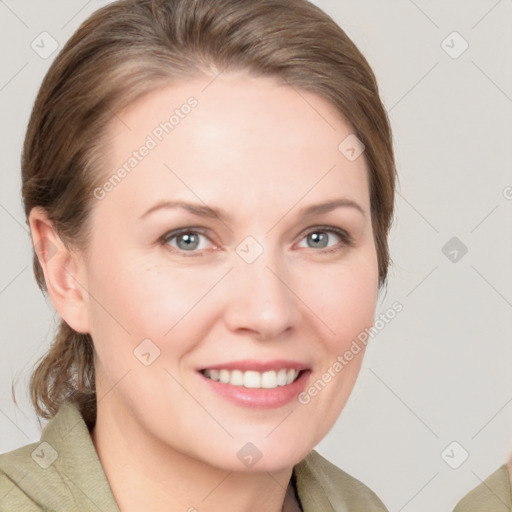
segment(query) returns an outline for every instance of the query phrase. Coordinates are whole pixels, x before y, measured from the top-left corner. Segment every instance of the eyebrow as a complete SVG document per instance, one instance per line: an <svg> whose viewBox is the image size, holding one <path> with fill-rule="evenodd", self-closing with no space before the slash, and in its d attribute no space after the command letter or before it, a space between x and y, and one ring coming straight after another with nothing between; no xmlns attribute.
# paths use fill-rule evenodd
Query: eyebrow
<svg viewBox="0 0 512 512"><path fill-rule="evenodd" d="M225 222L231 222L233 218L227 211L221 208L181 201L164 201L159 202L150 208L139 217L141 220L157 210L181 208L195 215L206 218L216 218ZM359 204L352 200L345 198L339 198L302 208L299 212L299 217L308 217L329 212L341 207L347 207L352 208L359 212L364 216L366 216L364 209Z"/></svg>

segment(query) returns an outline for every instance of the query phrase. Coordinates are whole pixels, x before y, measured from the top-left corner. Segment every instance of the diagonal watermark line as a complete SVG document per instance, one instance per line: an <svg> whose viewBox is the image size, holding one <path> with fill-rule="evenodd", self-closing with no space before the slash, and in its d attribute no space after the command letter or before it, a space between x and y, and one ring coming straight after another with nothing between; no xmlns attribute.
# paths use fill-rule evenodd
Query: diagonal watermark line
<svg viewBox="0 0 512 512"><path fill-rule="evenodd" d="M388 115L404 98L423 81L432 71L439 63L439 60L410 88L407 92L392 105L392 107L387 110Z"/></svg>
<svg viewBox="0 0 512 512"><path fill-rule="evenodd" d="M288 413L270 432L264 437L268 438L285 420L296 410L294 409Z"/></svg>
<svg viewBox="0 0 512 512"><path fill-rule="evenodd" d="M207 292L201 297L200 297L192 307L171 327L169 329L163 336L167 336L172 329L193 309L194 309L197 304L223 279L234 267L231 267L217 282L213 284Z"/></svg>
<svg viewBox="0 0 512 512"><path fill-rule="evenodd" d="M472 440L484 430L501 412L511 401L512 403L512 398L511 398L482 426L472 437Z"/></svg>
<svg viewBox="0 0 512 512"><path fill-rule="evenodd" d="M128 369L123 376L119 378L117 382L115 382L105 394L100 398L96 397L97 403L98 404L125 378L128 373L130 373L131 369ZM63 438L67 436L75 427L83 421L83 419L80 419L62 436Z"/></svg>
<svg viewBox="0 0 512 512"><path fill-rule="evenodd" d="M439 267L436 265L418 284L408 293L406 294L406 298L407 297L413 293L431 274Z"/></svg>
<svg viewBox="0 0 512 512"><path fill-rule="evenodd" d="M435 479L438 476L439 472L438 472L436 473L435 473L433 477L431 477L414 495L397 511L400 512L413 500Z"/></svg>
<svg viewBox="0 0 512 512"><path fill-rule="evenodd" d="M472 265L473 270L493 289L508 305L512 307L512 303L497 290L497 288L492 285L489 280L484 277L476 268Z"/></svg>
<svg viewBox="0 0 512 512"><path fill-rule="evenodd" d="M0 92L22 71L29 63L30 62L26 62L8 81L0 87Z"/></svg>
<svg viewBox="0 0 512 512"><path fill-rule="evenodd" d="M413 4L436 28L439 28L439 26L434 22L432 18L425 13L413 0L409 0L409 2Z"/></svg>
<svg viewBox="0 0 512 512"><path fill-rule="evenodd" d="M29 29L28 25L24 22L22 18L17 14L13 10L5 1L6 0L0 0L0 4L4 5L27 29Z"/></svg>
<svg viewBox="0 0 512 512"><path fill-rule="evenodd" d="M29 229L24 225L5 208L4 206L0 204L0 208L2 208L18 225L27 233L29 233Z"/></svg>
<svg viewBox="0 0 512 512"><path fill-rule="evenodd" d="M267 234L290 212L306 195L310 193L312 189L318 185L332 170L332 169L336 167L335 163L331 168L310 187L289 209L278 219L266 233Z"/></svg>
<svg viewBox="0 0 512 512"><path fill-rule="evenodd" d="M0 407L0 413L2 413L5 417L6 418L28 439L30 439L28 435L4 412Z"/></svg>
<svg viewBox="0 0 512 512"><path fill-rule="evenodd" d="M386 383L376 373L372 368L368 368L380 382L400 401L419 421L437 438L440 438L433 429L413 410L405 401L401 399L399 395Z"/></svg>
<svg viewBox="0 0 512 512"><path fill-rule="evenodd" d="M271 477L271 478L281 489L285 490L285 501L287 493L290 497L293 497L293 490L289 484L290 480L289 479L286 485L286 487L282 485L270 471L266 471L266 474ZM293 474L293 469L292 471L292 476ZM282 509L285 510L285 508Z"/></svg>
<svg viewBox="0 0 512 512"><path fill-rule="evenodd" d="M478 224L470 231L470 234L474 232L492 213L500 206L498 205L496 205Z"/></svg>
<svg viewBox="0 0 512 512"><path fill-rule="evenodd" d="M189 185L185 183L183 179L173 170L165 163L164 162L164 166L171 172L175 175L175 177L181 181L185 187L187 187L198 199L200 201L206 206L208 206L206 202L195 193ZM223 220L217 217L220 222L232 233L233 231Z"/></svg>
<svg viewBox="0 0 512 512"><path fill-rule="evenodd" d="M440 233L439 232L433 224L410 202L399 192L396 193L416 212L438 235Z"/></svg>
<svg viewBox="0 0 512 512"><path fill-rule="evenodd" d="M495 81L488 75L472 60L473 65L493 84L511 103L512 101L512 100L503 89L501 89Z"/></svg>
<svg viewBox="0 0 512 512"><path fill-rule="evenodd" d="M117 382L112 386L110 388L101 398L97 398L97 404L103 400L122 380L130 373L131 369L128 369L123 376L119 378Z"/></svg>
<svg viewBox="0 0 512 512"><path fill-rule="evenodd" d="M200 501L204 502L221 484L223 484L226 479L234 472L230 471L209 493ZM195 510L194 508L193 510Z"/></svg>
<svg viewBox="0 0 512 512"><path fill-rule="evenodd" d="M65 479L69 480L82 494L88 501L94 505L95 509L101 512L105 512L103 511L105 510L98 506L98 505L88 494L84 492L80 486L72 479L70 477L68 474L60 470L60 466L59 468L55 467L55 468L61 477L62 481L65 481ZM90 512L90 509L88 505L88 509ZM62 478L64 474L65 478Z"/></svg>
<svg viewBox="0 0 512 512"><path fill-rule="evenodd" d="M89 0L70 18L61 28L61 30L65 28L81 11L91 3L91 0Z"/></svg>
<svg viewBox="0 0 512 512"><path fill-rule="evenodd" d="M77 280L75 276L74 276L69 272L65 269L66 273L70 276L78 283L80 287L82 287L93 300L112 318L127 334L131 336L131 334L111 313L106 307L91 294L89 290L88 290Z"/></svg>
<svg viewBox="0 0 512 512"><path fill-rule="evenodd" d="M203 93L219 76L224 73L225 70L229 67L229 63L221 70L207 83L203 89L201 89L201 93Z"/></svg>
<svg viewBox="0 0 512 512"><path fill-rule="evenodd" d="M508 503L505 503L496 492L488 486L484 480L472 470L472 472L475 476L480 482L482 484L505 506L505 508L502 512L510 512L510 509ZM496 512L493 508L493 511L488 511L491 512Z"/></svg>
<svg viewBox="0 0 512 512"><path fill-rule="evenodd" d="M494 10L497 5L501 3L502 0L498 0L480 19L470 28L473 29L485 18Z"/></svg>
<svg viewBox="0 0 512 512"><path fill-rule="evenodd" d="M273 272L271 268L266 265L266 269L267 268L285 285L304 305L305 306L314 314L316 318L322 322L326 328L330 331L332 335L336 335L336 334L319 316L301 299L278 275L274 272Z"/></svg>
<svg viewBox="0 0 512 512"><path fill-rule="evenodd" d="M219 422L208 410L205 406L186 389L169 371L165 368L164 369L169 375L187 394L206 412L233 440L234 436L228 431L226 427Z"/></svg>
<svg viewBox="0 0 512 512"><path fill-rule="evenodd" d="M15 481L8 491L2 496L0 496L0 505L2 501L2 500L7 497L7 496L12 490L16 488L19 489L19 485L24 478L26 478L27 475L32 474L29 470L27 473L25 473L21 479ZM12 481L14 477L11 475L8 476L9 481ZM4 490L3 488L2 491Z"/></svg>
<svg viewBox="0 0 512 512"><path fill-rule="evenodd" d="M335 132L336 128L314 107L299 91L296 87L287 80L285 78L285 80L290 87L310 106Z"/></svg>
<svg viewBox="0 0 512 512"><path fill-rule="evenodd" d="M19 272L13 277L9 283L3 287L0 291L0 295L1 294L17 279L28 267L28 265L27 265Z"/></svg>

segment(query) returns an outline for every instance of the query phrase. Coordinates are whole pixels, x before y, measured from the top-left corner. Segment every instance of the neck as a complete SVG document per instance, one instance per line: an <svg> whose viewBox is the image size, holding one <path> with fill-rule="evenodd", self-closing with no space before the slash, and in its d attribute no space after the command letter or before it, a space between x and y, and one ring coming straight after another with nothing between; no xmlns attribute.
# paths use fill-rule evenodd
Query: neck
<svg viewBox="0 0 512 512"><path fill-rule="evenodd" d="M138 425L133 417L117 407L111 401L107 404L99 402L96 422L91 432L92 440L118 505L122 512L133 512L146 509L158 511L195 512L202 510L225 512L226 508L234 512L249 512L263 510L270 512L281 512L292 473L293 467L273 472L260 471L238 472L216 467L161 443ZM286 504L294 500L289 491Z"/></svg>

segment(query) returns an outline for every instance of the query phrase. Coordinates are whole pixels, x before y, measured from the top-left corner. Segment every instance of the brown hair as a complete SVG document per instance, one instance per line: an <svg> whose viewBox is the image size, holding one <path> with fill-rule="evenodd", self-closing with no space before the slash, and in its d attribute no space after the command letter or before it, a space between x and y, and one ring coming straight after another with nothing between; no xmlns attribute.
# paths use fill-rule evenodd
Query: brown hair
<svg viewBox="0 0 512 512"><path fill-rule="evenodd" d="M28 126L22 154L22 190L26 217L35 206L42 206L65 244L78 249L85 248L90 237L89 214L93 205L93 192L105 171L100 155L104 152L108 125L120 111L136 99L160 86L201 74L216 75L226 70L242 70L255 75L275 77L294 87L316 93L330 101L350 124L366 148L364 154L369 172L371 213L378 260L380 287L386 282L389 257L387 237L393 214L396 173L389 120L380 99L376 79L367 61L343 30L323 10L304 0L119 0L96 11L79 28L64 46L46 74L36 99ZM30 380L31 400L39 416L51 419L65 400L77 401L88 424L95 422L96 406L92 339L90 335L76 332L61 319L59 330L48 352L39 360ZM36 280L42 291L47 291L41 266L34 252L33 264Z"/></svg>

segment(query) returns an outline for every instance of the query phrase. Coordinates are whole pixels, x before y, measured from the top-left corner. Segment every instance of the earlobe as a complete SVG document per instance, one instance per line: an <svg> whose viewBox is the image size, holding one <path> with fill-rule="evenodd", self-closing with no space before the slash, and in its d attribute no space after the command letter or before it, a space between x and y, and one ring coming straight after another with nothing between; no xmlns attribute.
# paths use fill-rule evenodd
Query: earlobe
<svg viewBox="0 0 512 512"><path fill-rule="evenodd" d="M48 218L46 211L41 207L33 207L28 218L33 246L44 275L47 290L56 310L67 324L79 333L89 333L88 322L88 297L82 264L76 253L67 248L54 228L53 223Z"/></svg>

